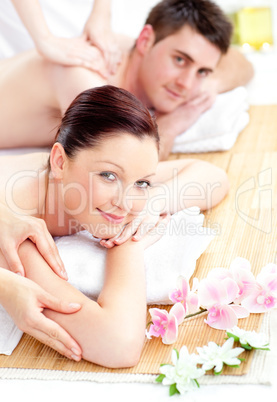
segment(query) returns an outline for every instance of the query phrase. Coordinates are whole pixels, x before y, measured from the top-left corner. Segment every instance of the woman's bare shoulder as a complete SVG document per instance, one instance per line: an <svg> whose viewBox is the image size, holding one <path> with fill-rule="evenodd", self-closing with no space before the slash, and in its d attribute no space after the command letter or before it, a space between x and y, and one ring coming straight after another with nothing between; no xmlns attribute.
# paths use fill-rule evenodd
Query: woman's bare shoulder
<svg viewBox="0 0 277 402"><path fill-rule="evenodd" d="M9 176L20 171L27 170L34 170L34 171L42 169L46 166L49 156L49 152L38 152L22 154L9 154L0 156L0 177Z"/></svg>

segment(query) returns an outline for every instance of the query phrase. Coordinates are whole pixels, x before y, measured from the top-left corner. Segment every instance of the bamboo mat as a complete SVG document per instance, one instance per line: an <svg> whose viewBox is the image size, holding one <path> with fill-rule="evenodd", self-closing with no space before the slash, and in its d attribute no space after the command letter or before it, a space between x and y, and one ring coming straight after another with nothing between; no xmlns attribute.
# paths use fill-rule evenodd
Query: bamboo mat
<svg viewBox="0 0 277 402"><path fill-rule="evenodd" d="M217 235L203 255L198 260L194 276L203 279L211 269L219 266L228 268L233 259L238 256L247 258L251 262L253 271L256 275L262 267L270 262L276 262L277 249L276 245L277 225L276 219L277 171L277 105L275 106L252 106L250 110L250 124L240 135L235 145L230 151L205 154L178 155L171 155L170 159L189 157L202 159L222 167L227 171L231 185L230 193L220 205L205 214L205 226L211 227L217 231ZM144 346L139 364L132 369L107 369L85 361L77 362L70 361L44 345L25 334L11 356L0 356L0 368L19 368L57 370L77 372L143 374L157 374L161 363L170 363L172 348L180 349L182 345L186 345L190 352L196 352L196 346L206 345L210 340L222 345L226 336L225 331L215 330L204 324L205 313L187 320L179 327L179 334L177 342L173 345L163 345L160 339L145 340ZM259 314L251 314L248 318L239 320L239 326L251 330L259 330L263 316ZM227 368L222 374L237 375L246 374L250 368L253 352L247 352L247 359L241 365L239 369ZM147 322L151 319L148 314Z"/></svg>

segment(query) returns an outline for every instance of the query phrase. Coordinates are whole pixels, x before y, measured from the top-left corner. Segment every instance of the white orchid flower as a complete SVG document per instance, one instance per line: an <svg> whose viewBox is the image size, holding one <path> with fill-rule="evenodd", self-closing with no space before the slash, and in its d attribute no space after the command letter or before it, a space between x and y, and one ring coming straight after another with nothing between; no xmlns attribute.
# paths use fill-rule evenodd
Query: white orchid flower
<svg viewBox="0 0 277 402"><path fill-rule="evenodd" d="M201 347L196 347L199 354L198 363L202 364L202 368L207 371L214 368L214 374L220 374L223 368L223 364L230 366L238 366L242 361L236 357L241 354L245 349L238 347L233 349L234 338L230 338L221 346L220 346L213 342L209 342L207 346Z"/></svg>

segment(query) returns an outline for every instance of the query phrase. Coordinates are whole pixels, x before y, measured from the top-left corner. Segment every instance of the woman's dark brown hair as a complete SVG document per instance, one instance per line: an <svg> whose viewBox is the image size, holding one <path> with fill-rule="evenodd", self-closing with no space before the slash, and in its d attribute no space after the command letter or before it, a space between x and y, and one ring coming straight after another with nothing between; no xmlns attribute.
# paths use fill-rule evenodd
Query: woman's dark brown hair
<svg viewBox="0 0 277 402"><path fill-rule="evenodd" d="M216 4L209 0L163 0L156 5L151 11L146 21L146 24L150 24L153 28L155 33L155 43L175 33L186 25L188 25L206 38L210 42L220 49L221 53L226 53L229 47L233 28L231 23L220 8Z"/></svg>
<svg viewBox="0 0 277 402"><path fill-rule="evenodd" d="M67 110L62 120L56 136L56 142L61 143L68 157L73 158L76 153L81 150L98 146L104 140L127 133L136 137L141 140L147 137L153 138L159 148L159 137L156 123L146 107L133 95L128 91L109 85L86 90L78 95L73 101Z"/></svg>

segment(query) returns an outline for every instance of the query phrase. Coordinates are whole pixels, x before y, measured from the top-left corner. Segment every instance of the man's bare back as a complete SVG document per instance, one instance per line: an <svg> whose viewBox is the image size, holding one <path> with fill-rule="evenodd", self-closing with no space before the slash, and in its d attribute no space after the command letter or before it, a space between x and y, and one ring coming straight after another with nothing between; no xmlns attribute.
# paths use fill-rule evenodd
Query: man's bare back
<svg viewBox="0 0 277 402"><path fill-rule="evenodd" d="M46 146L51 144L55 135L55 129L60 121L61 115L57 101L55 98L54 92L50 85L49 74L50 74L51 64L44 60L34 51L28 51L9 59L4 60L0 64L0 86L1 90L0 103L1 116L0 135L0 148L37 146Z"/></svg>
<svg viewBox="0 0 277 402"><path fill-rule="evenodd" d="M0 109L1 113L0 122L0 148L29 147L43 147L52 145L59 125L64 112L77 95L88 88L108 84L119 86L122 73L125 63L123 62L115 75L106 80L97 73L82 67L67 67L49 62L39 55L36 50L30 50L0 62Z"/></svg>

